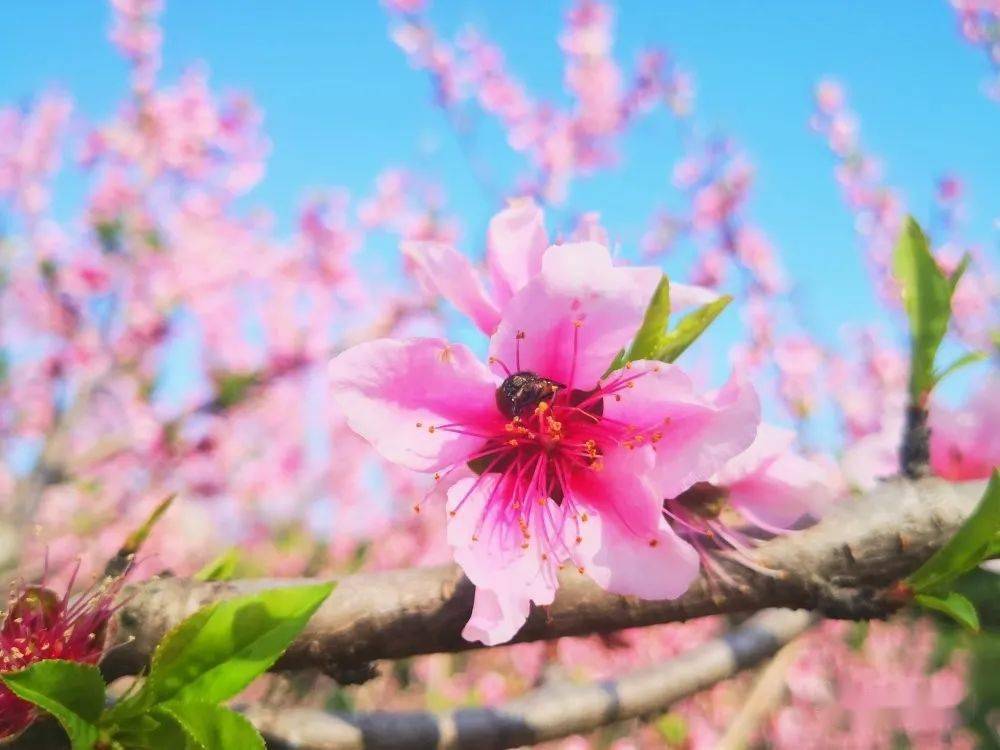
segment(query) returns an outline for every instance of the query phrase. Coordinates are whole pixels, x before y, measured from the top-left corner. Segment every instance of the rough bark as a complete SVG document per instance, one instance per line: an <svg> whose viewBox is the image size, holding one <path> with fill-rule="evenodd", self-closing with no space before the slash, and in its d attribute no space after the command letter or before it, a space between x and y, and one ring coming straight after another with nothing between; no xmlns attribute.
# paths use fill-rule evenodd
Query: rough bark
<svg viewBox="0 0 1000 750"><path fill-rule="evenodd" d="M901 603L892 586L919 566L953 534L981 497L985 482L951 484L932 478L917 482L889 481L863 498L844 502L820 523L808 529L765 542L753 552L754 565L765 573L728 559L721 562L729 579L702 576L679 600L645 601L606 593L575 571L565 570L554 604L535 610L514 640L520 642L611 631L722 613L750 612L772 607L809 609L833 618L862 619L887 616ZM454 566L347 575L278 664L283 670L316 667L336 676L381 659L393 659L427 653L459 651L482 646L465 641L460 634L472 608L473 587ZM165 631L207 602L295 582L286 580L260 580L202 583L166 577L134 586L117 616L116 645L105 659L104 668L111 677L140 671Z"/></svg>

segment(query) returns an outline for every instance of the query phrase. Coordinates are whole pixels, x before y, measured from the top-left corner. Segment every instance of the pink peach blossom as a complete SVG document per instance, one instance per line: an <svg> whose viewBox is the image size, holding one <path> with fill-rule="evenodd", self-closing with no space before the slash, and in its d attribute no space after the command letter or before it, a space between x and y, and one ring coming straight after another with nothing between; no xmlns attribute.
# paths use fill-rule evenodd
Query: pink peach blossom
<svg viewBox="0 0 1000 750"><path fill-rule="evenodd" d="M643 360L605 376L609 364L634 333L660 274L656 269L614 268L607 249L592 242L551 247L542 257L540 273L514 294L490 343L492 372L464 347L433 339L375 341L357 346L336 357L330 367L334 394L350 425L389 460L448 481L448 538L457 560L477 588L473 613L463 635L491 645L509 640L528 616L530 604L550 604L558 585L557 570L569 563L610 591L648 598L676 597L684 591L698 569L695 551L676 536L661 514L661 500L707 478L752 441L759 418L759 403L749 386L733 381L712 400L696 394L689 378L678 367Z"/></svg>
<svg viewBox="0 0 1000 750"><path fill-rule="evenodd" d="M965 408L953 409L932 405L930 412L930 460L933 473L944 478L957 481L973 479L987 478L995 467L1000 466L1000 375L993 373L976 389Z"/></svg>
<svg viewBox="0 0 1000 750"><path fill-rule="evenodd" d="M822 464L799 455L792 449L796 434L789 430L762 423L751 446L728 461L708 480L697 483L681 494L667 499L664 506L666 515L675 521L686 536L701 535L724 542L739 549L751 543L752 539L726 519L725 508L731 508L752 525L770 533L780 533L793 527L796 522L805 517L819 518L839 490L834 479Z"/></svg>

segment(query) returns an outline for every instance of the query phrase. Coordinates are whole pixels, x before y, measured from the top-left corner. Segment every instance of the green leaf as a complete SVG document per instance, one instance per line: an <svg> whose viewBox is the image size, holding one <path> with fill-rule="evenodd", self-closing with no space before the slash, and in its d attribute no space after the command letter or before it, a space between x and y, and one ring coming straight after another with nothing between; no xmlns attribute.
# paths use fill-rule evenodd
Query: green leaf
<svg viewBox="0 0 1000 750"><path fill-rule="evenodd" d="M985 559L995 545L997 536L1000 532L1000 470L994 469L985 493L974 511L949 541L906 580L909 585L916 593L939 593L960 575L972 569Z"/></svg>
<svg viewBox="0 0 1000 750"><path fill-rule="evenodd" d="M684 316L673 330L669 331L663 336L662 343L658 352L656 358L665 362L674 362L705 330L732 301L732 296L725 295L699 308Z"/></svg>
<svg viewBox="0 0 1000 750"><path fill-rule="evenodd" d="M946 614L971 631L976 632L980 630L979 618L975 607L967 598L956 592L949 592L945 597L939 597L927 594L918 594L915 598L915 602L921 606Z"/></svg>
<svg viewBox="0 0 1000 750"><path fill-rule="evenodd" d="M940 371L935 371L932 377L931 384L932 388L949 375L969 365L986 359L987 355L982 352L968 352L958 358Z"/></svg>
<svg viewBox="0 0 1000 750"><path fill-rule="evenodd" d="M128 536L122 546L112 558L107 562L104 572L105 576L114 578L123 575L130 566L133 559L150 534L154 526L170 507L176 496L175 492L169 495L157 505L143 524Z"/></svg>
<svg viewBox="0 0 1000 750"><path fill-rule="evenodd" d="M241 561L241 554L238 548L233 547L227 550L208 563L193 575L194 580L205 581L219 581L232 579Z"/></svg>
<svg viewBox="0 0 1000 750"><path fill-rule="evenodd" d="M951 294L953 294L965 272L969 266L972 259L970 253L965 253L957 266L948 278Z"/></svg>
<svg viewBox="0 0 1000 750"><path fill-rule="evenodd" d="M920 226L909 216L895 248L893 262L894 272L901 288L903 303L910 323L911 353L910 396L913 403L922 403L933 384L933 366L937 351L947 331L949 321L952 286L950 279L945 276L931 254L928 241Z"/></svg>
<svg viewBox="0 0 1000 750"><path fill-rule="evenodd" d="M990 560L1000 558L1000 533L988 544L984 557L984 560Z"/></svg>
<svg viewBox="0 0 1000 750"><path fill-rule="evenodd" d="M19 697L39 707L56 718L69 737L73 750L88 750L93 747L99 736L97 724L104 706L105 694L105 683L97 667L73 662L57 660L44 660L22 671L4 674L0 677L10 690Z"/></svg>
<svg viewBox="0 0 1000 750"><path fill-rule="evenodd" d="M147 713L118 722L108 719L114 713L110 709L103 718L102 723L105 733L112 741L112 748L125 748L129 750L143 750L161 748L176 748L183 750L189 743L188 738L173 719L160 717Z"/></svg>
<svg viewBox="0 0 1000 750"><path fill-rule="evenodd" d="M996 573L977 567L957 580L951 589L967 598L975 606L982 627L991 629L1000 634L1000 576Z"/></svg>
<svg viewBox="0 0 1000 750"><path fill-rule="evenodd" d="M158 707L157 711L170 716L183 730L199 750L264 750L265 746L263 738L253 725L244 717L227 708L202 701L180 703L171 701Z"/></svg>
<svg viewBox="0 0 1000 750"><path fill-rule="evenodd" d="M645 312L643 321L625 357L625 362L646 359L655 359L657 352L662 348L663 339L666 334L671 309L669 280L667 276L663 275L654 292L650 302Z"/></svg>
<svg viewBox="0 0 1000 750"><path fill-rule="evenodd" d="M152 705L170 700L219 702L231 698L272 665L290 644L334 588L333 582L314 585L278 588L235 599L217 602L198 611L167 634L154 652L149 675L135 701L140 705Z"/></svg>

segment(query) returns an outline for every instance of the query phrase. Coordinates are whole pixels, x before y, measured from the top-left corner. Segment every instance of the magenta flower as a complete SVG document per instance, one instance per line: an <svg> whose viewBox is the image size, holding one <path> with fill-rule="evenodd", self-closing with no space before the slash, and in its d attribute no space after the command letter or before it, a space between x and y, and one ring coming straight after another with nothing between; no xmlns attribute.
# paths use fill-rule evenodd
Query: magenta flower
<svg viewBox="0 0 1000 750"><path fill-rule="evenodd" d="M664 506L667 516L686 532L681 535L693 539L700 548L703 536L741 552L754 541L726 516L729 509L735 511L748 524L771 533L783 533L805 516L818 518L839 491L839 480L831 470L794 452L792 445L795 437L792 431L761 423L751 447L727 462L709 481L701 481L678 495L667 499Z"/></svg>
<svg viewBox="0 0 1000 750"><path fill-rule="evenodd" d="M12 591L7 611L0 629L0 674L24 669L37 662L48 659L58 659L96 665L103 652L109 620L114 610L114 599L121 587L121 578L106 582L71 600L69 592L62 596L43 586L21 586ZM16 696L0 680L0 741L16 736L33 722L37 714L36 707Z"/></svg>
<svg viewBox="0 0 1000 750"><path fill-rule="evenodd" d="M680 596L697 572L698 554L675 534L662 515L662 498L674 496L708 477L752 442L759 420L759 405L754 390L734 380L714 399L697 395L689 378L676 366L641 360L606 376L609 364L635 333L660 274L655 268L615 268L606 247L589 242L550 247L541 258L539 273L511 297L490 344L490 370L465 347L436 339L380 340L359 345L337 356L331 366L334 394L350 425L389 460L447 481L448 537L458 563L477 588L473 612L464 637L493 645L511 639L528 615L530 604L551 604L558 584L557 571L570 564L609 591L654 599Z"/></svg>

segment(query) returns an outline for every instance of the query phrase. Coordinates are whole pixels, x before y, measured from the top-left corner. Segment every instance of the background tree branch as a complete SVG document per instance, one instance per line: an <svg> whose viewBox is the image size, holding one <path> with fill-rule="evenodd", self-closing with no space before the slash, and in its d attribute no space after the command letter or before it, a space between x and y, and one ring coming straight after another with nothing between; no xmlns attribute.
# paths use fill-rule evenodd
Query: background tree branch
<svg viewBox="0 0 1000 750"><path fill-rule="evenodd" d="M534 612L513 642L533 641L610 631L724 613L751 612L770 607L806 608L835 618L862 619L887 616L903 602L891 586L917 568L950 537L975 507L986 482L952 484L932 478L914 482L896 480L885 483L864 498L842 502L816 526L762 543L752 554L754 569L733 560L720 560L727 578L702 576L678 600L648 601L608 594L574 570L565 570L555 602ZM472 608L473 588L455 565L346 576L277 665L279 669L319 668L336 677L376 660L482 647L464 640L460 634ZM139 672L166 631L207 602L293 582L267 579L205 583L164 577L133 586L125 592L126 602L117 614L115 644L103 663L109 677Z"/></svg>
<svg viewBox="0 0 1000 750"><path fill-rule="evenodd" d="M407 750L499 750L585 733L606 725L638 717L655 716L677 700L692 695L766 659L816 621L808 612L768 609L728 633L663 664L639 670L618 679L580 685L556 682L525 694L497 708L467 708L437 714L425 712L334 714L311 709L249 707L244 712L268 739L268 746L277 750Z"/></svg>

